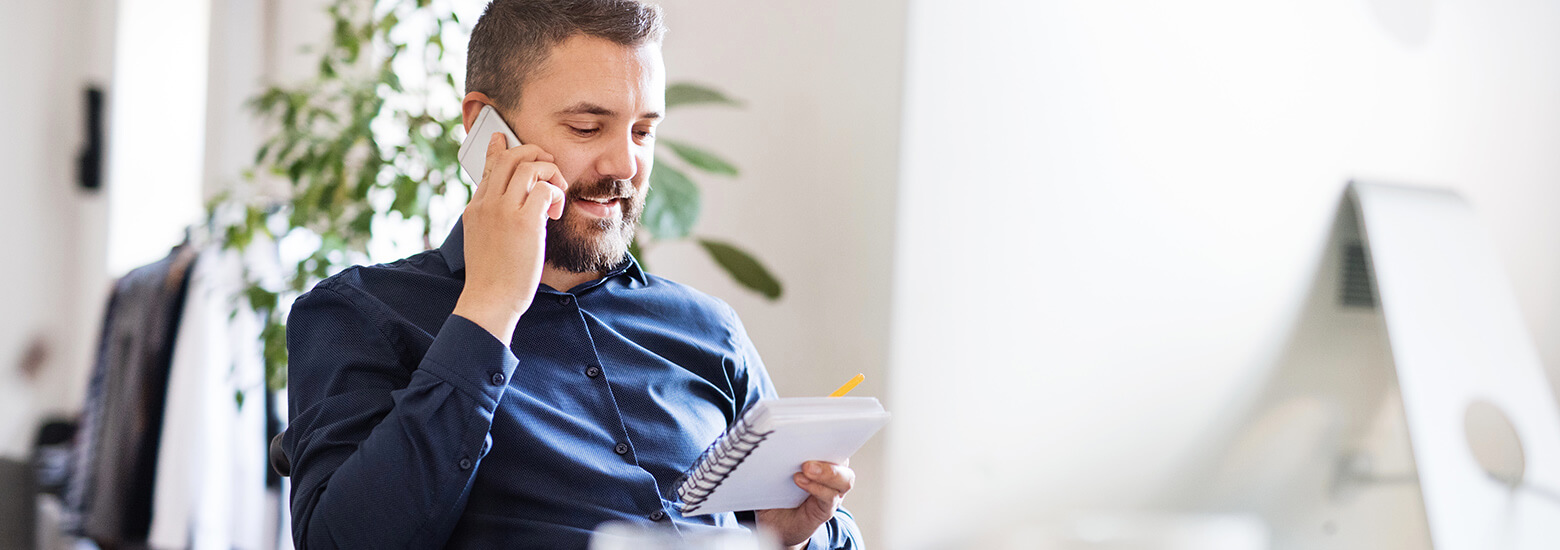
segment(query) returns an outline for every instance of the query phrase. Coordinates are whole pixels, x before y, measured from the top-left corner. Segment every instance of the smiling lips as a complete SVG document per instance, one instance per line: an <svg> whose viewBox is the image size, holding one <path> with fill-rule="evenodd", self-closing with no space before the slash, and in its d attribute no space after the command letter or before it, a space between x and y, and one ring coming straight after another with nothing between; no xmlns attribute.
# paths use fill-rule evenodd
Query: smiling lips
<svg viewBox="0 0 1560 550"><path fill-rule="evenodd" d="M614 197L612 198L576 198L570 201L569 205L577 208L582 212L591 216L599 218L615 217L621 215L621 198Z"/></svg>

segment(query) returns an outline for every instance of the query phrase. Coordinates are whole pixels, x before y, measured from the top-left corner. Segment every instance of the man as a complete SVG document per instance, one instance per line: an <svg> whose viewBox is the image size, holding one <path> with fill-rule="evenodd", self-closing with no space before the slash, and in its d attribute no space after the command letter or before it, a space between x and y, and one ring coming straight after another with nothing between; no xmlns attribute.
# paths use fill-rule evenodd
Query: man
<svg viewBox="0 0 1560 550"><path fill-rule="evenodd" d="M585 547L591 530L606 520L658 523L682 532L741 527L737 514L682 517L674 504L677 479L748 404L776 393L734 310L717 299L647 273L626 252L647 194L656 127L665 110L660 11L632 0L499 0L490 4L471 35L463 116L468 131L484 105L493 106L524 145L506 150L501 137L489 142L485 172L461 220L440 248L389 264L349 268L297 299L289 319L291 425L283 444L293 464L293 530L299 548ZM860 548L858 529L839 505L855 476L845 465L809 462L794 477L810 498L796 509L758 511L742 518L794 548Z"/></svg>

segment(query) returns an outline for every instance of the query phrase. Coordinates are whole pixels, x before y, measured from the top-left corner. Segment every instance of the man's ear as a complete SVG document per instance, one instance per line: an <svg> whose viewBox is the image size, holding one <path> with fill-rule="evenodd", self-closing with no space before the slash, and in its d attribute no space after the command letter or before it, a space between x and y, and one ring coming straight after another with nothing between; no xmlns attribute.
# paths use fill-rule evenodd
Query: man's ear
<svg viewBox="0 0 1560 550"><path fill-rule="evenodd" d="M493 101L483 93L479 92L470 92L463 98L462 105L462 114L464 129L469 132L483 106L488 105L494 105Z"/></svg>

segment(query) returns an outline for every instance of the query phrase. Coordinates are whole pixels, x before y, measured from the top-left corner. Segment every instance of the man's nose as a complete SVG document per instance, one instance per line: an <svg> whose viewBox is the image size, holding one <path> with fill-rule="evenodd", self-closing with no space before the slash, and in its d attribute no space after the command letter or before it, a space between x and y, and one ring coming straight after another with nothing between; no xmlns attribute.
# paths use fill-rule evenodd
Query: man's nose
<svg viewBox="0 0 1560 550"><path fill-rule="evenodd" d="M639 148L630 135L605 146L604 150L598 156L596 169L602 176L619 180L631 180L637 173L637 164L636 154Z"/></svg>

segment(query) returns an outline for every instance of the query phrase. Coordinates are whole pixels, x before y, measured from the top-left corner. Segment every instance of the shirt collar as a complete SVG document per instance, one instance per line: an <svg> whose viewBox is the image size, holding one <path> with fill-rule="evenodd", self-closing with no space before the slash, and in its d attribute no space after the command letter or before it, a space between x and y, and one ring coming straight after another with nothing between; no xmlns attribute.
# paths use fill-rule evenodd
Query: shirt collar
<svg viewBox="0 0 1560 550"><path fill-rule="evenodd" d="M464 271L463 219L458 218L452 229L440 247L440 252L452 274L456 274Z"/></svg>
<svg viewBox="0 0 1560 550"><path fill-rule="evenodd" d="M463 219L457 219L456 223L440 247L440 252L452 274L457 274L463 272L465 267L464 258ZM641 285L648 284L647 276L632 254L625 254L625 260L619 266L605 273L598 283L616 276L625 274ZM583 285L588 287L596 284Z"/></svg>

